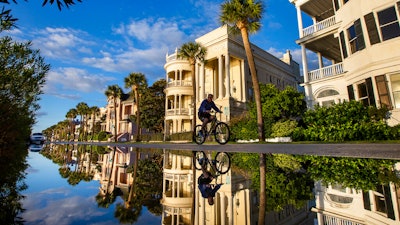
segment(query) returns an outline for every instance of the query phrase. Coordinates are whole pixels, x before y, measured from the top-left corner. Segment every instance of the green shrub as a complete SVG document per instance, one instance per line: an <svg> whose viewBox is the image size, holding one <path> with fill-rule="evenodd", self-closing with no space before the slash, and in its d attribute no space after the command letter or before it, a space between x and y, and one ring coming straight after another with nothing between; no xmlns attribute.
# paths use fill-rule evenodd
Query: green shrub
<svg viewBox="0 0 400 225"><path fill-rule="evenodd" d="M291 136L298 123L296 121L292 120L287 120L283 121L279 121L273 124L271 130L272 131L271 136L274 137L287 137Z"/></svg>

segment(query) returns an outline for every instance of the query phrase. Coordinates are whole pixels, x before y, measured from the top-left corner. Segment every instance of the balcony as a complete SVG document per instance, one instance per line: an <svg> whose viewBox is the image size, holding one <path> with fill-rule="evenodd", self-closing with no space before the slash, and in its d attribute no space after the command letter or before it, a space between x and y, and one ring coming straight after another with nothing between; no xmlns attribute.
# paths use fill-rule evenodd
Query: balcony
<svg viewBox="0 0 400 225"><path fill-rule="evenodd" d="M189 115L193 114L191 112L192 110L188 108L183 108L179 109L168 109L166 112L166 116L184 115Z"/></svg>
<svg viewBox="0 0 400 225"><path fill-rule="evenodd" d="M319 22L308 27L303 29L302 34L303 34L302 38L303 37L310 35L311 35L317 32L331 27L335 25L336 24L336 20L335 16L333 16Z"/></svg>
<svg viewBox="0 0 400 225"><path fill-rule="evenodd" d="M338 63L330 66L325 67L315 70L308 72L308 81L310 82L322 79L339 75L344 74L343 65L342 63Z"/></svg>
<svg viewBox="0 0 400 225"><path fill-rule="evenodd" d="M181 80L177 80L175 81L170 82L167 84L167 88L172 87L191 87L192 85L192 81Z"/></svg>

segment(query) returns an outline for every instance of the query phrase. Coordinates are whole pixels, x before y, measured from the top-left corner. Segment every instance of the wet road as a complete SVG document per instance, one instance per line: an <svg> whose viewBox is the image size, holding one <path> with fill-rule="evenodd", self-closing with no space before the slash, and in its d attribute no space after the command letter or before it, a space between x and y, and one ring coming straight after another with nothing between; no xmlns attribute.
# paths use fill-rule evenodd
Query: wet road
<svg viewBox="0 0 400 225"><path fill-rule="evenodd" d="M400 160L400 144L394 143L365 143L361 144L341 143L334 144L330 143L324 144L310 144L288 143L277 143L255 144L225 144L227 145L209 144L199 145L192 143L122 143L76 142L71 142L69 143L111 146L146 148L152 148L178 150L203 151L209 150L231 152L271 153L279 153L299 155L314 155L321 156L344 157L369 158L390 159L395 159ZM57 142L57 144L64 143L68 143L66 142Z"/></svg>

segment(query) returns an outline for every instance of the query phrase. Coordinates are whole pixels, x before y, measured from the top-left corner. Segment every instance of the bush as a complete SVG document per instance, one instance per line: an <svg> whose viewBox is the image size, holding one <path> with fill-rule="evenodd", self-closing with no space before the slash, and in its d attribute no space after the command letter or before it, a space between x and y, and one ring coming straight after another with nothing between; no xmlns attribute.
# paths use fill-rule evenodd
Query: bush
<svg viewBox="0 0 400 225"><path fill-rule="evenodd" d="M272 131L271 136L274 137L287 137L291 136L298 123L296 121L290 120L286 120L284 121L280 121L273 124L271 129Z"/></svg>
<svg viewBox="0 0 400 225"><path fill-rule="evenodd" d="M243 113L243 114L237 117L233 117L230 121L230 128L231 134L230 139L233 140L244 140L257 139L258 137L257 121L253 119L250 119L250 118L249 114L245 113Z"/></svg>

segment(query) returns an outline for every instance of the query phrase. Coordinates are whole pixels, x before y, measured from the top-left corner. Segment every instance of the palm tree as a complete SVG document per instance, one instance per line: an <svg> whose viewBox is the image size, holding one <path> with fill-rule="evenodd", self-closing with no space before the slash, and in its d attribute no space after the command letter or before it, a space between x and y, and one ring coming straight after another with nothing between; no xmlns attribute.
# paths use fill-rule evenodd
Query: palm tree
<svg viewBox="0 0 400 225"><path fill-rule="evenodd" d="M232 32L235 34L241 33L252 79L255 100L257 112L257 116L258 136L260 141L264 142L265 138L264 129L264 124L262 114L261 96L257 73L249 39L249 33L255 33L260 29L261 25L260 21L264 10L263 2L258 0L228 0L221 5L221 12L220 19L221 23L230 27ZM266 177L266 154L260 153L260 200L258 224L264 224L265 220L266 196Z"/></svg>
<svg viewBox="0 0 400 225"><path fill-rule="evenodd" d="M82 137L82 141L85 135L85 116L87 113L89 109L89 107L86 102L81 102L77 104L76 109L79 116L80 114L81 120L81 125L80 129L83 136Z"/></svg>
<svg viewBox="0 0 400 225"><path fill-rule="evenodd" d="M130 73L124 80L125 84L125 87L128 88L130 87L134 96L135 101L137 109L136 114L136 123L137 133L136 140L137 142L141 140L141 136L140 115L140 99L141 95L143 92L147 87L147 81L144 74L140 73Z"/></svg>
<svg viewBox="0 0 400 225"><path fill-rule="evenodd" d="M123 93L121 88L117 85L110 85L105 92L105 95L109 98L113 98L114 117L114 141L117 142L117 111L116 106L117 108L117 103L116 99L121 97Z"/></svg>
<svg viewBox="0 0 400 225"><path fill-rule="evenodd" d="M90 109L91 114L93 115L92 118L92 138L91 138L93 142L94 132L95 124L96 120L96 116L100 114L100 109L96 106L92 106Z"/></svg>
<svg viewBox="0 0 400 225"><path fill-rule="evenodd" d="M260 141L264 141L265 139L263 120L262 114L261 97L259 83L251 46L249 39L249 33L255 33L260 29L261 25L260 20L261 20L264 9L262 1L256 0L228 0L221 5L221 12L220 19L221 23L230 27L232 32L237 34L241 33L246 54L251 74L257 111L258 136Z"/></svg>
<svg viewBox="0 0 400 225"><path fill-rule="evenodd" d="M193 96L192 100L193 106L193 117L192 130L194 130L197 121L196 106L196 98L197 100L196 91L196 80L195 65L196 61L199 61L204 62L204 58L207 52L206 48L205 48L198 43L194 42L189 42L184 44L179 48L178 53L178 57L183 59L187 59L188 60L191 67L192 78Z"/></svg>
<svg viewBox="0 0 400 225"><path fill-rule="evenodd" d="M71 109L67 112L66 117L70 122L70 128L69 133L74 135L75 131L75 125L74 120L78 114L77 110L74 108Z"/></svg>

